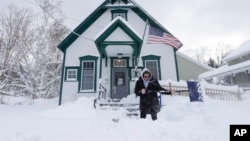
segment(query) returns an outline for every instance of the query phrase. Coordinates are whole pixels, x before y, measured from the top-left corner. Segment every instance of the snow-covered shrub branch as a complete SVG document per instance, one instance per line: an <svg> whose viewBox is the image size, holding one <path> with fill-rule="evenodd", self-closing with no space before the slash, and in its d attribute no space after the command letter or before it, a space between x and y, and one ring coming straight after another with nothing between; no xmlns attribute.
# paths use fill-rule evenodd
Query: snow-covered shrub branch
<svg viewBox="0 0 250 141"><path fill-rule="evenodd" d="M53 5L59 2L48 2L43 6L49 6L48 10L52 11L46 11L56 15L57 19L49 20L44 11L34 15L32 11L24 8L20 9L14 5L9 6L5 11L1 12L0 17L0 63L0 95L24 96L32 99L37 98L47 98L54 97L58 95L61 73L62 53L57 48L57 46L62 40L69 30L59 23L63 23L63 19L59 5Z"/></svg>

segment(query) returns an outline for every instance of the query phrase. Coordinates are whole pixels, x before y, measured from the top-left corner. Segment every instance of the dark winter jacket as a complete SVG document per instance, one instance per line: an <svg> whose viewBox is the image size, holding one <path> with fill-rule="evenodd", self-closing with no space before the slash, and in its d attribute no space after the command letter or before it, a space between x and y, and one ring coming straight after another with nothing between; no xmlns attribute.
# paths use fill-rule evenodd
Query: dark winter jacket
<svg viewBox="0 0 250 141"><path fill-rule="evenodd" d="M140 111L149 114L156 113L160 111L160 107L158 98L157 93L157 91L164 90L166 90L165 89L161 87L158 81L158 80L153 77L150 78L149 83L147 87L147 89L144 85L143 81L142 76L137 81L135 87L135 91L134 91L137 96L140 96ZM146 90L146 94L142 94L141 91L144 87Z"/></svg>

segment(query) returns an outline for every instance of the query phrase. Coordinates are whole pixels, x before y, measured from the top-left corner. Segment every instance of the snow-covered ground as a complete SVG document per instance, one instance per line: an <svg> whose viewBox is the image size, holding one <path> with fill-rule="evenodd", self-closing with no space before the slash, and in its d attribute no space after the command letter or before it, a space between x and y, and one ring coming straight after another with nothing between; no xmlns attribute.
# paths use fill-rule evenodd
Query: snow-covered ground
<svg viewBox="0 0 250 141"><path fill-rule="evenodd" d="M108 110L94 109L93 106L93 98L79 98L77 101L59 106L57 107L58 99L46 100L35 100L33 104L15 105L0 105L0 141L229 141L229 128L230 124L250 124L250 114L249 110L250 104L250 92L243 94L243 100L239 102L233 102L218 100L212 100L206 98L204 102L190 102L188 97L172 96L163 96L163 103L164 105L161 111L158 115L158 120L152 121L149 114L146 119L140 119L137 117L130 117L126 116L127 111L124 109L114 110L106 109ZM128 98L135 100L139 100L132 95Z"/></svg>

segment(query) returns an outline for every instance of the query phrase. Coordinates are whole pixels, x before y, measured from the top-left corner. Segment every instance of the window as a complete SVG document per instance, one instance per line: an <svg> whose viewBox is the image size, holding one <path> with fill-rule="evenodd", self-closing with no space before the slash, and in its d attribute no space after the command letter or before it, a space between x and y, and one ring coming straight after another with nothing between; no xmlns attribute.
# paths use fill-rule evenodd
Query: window
<svg viewBox="0 0 250 141"><path fill-rule="evenodd" d="M73 81L77 80L77 69L67 69L67 79L65 79L69 81Z"/></svg>
<svg viewBox="0 0 250 141"><path fill-rule="evenodd" d="M126 14L124 13L114 13L113 15L113 19L117 17L118 16L122 17L122 18L126 19Z"/></svg>
<svg viewBox="0 0 250 141"><path fill-rule="evenodd" d="M119 3L124 2L126 5L128 2L128 0L111 0L111 4L113 4L118 1Z"/></svg>
<svg viewBox="0 0 250 141"><path fill-rule="evenodd" d="M150 55L146 56L143 56L142 58L144 66L145 67L149 69L150 70L152 74L155 78L160 80L161 78L161 76L160 67L161 69L160 64L160 56Z"/></svg>
<svg viewBox="0 0 250 141"><path fill-rule="evenodd" d="M149 69L151 71L152 75L153 76L158 79L159 79L158 66L157 61L155 60L146 60L145 63L145 67Z"/></svg>
<svg viewBox="0 0 250 141"><path fill-rule="evenodd" d="M126 21L127 19L127 12L129 11L121 9L116 9L118 10L113 10L111 11L112 15L112 20L118 16L119 16L125 19Z"/></svg>
<svg viewBox="0 0 250 141"><path fill-rule="evenodd" d="M96 91L96 87L97 71L97 61L98 57L94 56L87 55L79 58L80 62L79 75L79 82L80 82L78 86L78 91L83 93L88 92L94 92Z"/></svg>
<svg viewBox="0 0 250 141"><path fill-rule="evenodd" d="M65 69L65 76L64 80L67 81L78 81L78 74L79 70L78 72L79 68L78 66L66 66Z"/></svg>
<svg viewBox="0 0 250 141"><path fill-rule="evenodd" d="M126 67L127 66L126 61L125 59L114 59L113 64L114 67Z"/></svg>
<svg viewBox="0 0 250 141"><path fill-rule="evenodd" d="M81 90L94 90L94 75L95 73L94 74L95 67L94 69L95 63L94 61L83 61L82 64L82 72L81 79L82 81L81 86Z"/></svg>
<svg viewBox="0 0 250 141"><path fill-rule="evenodd" d="M126 77L124 76L126 76L125 72L115 72L115 86L124 86L125 85L125 81Z"/></svg>

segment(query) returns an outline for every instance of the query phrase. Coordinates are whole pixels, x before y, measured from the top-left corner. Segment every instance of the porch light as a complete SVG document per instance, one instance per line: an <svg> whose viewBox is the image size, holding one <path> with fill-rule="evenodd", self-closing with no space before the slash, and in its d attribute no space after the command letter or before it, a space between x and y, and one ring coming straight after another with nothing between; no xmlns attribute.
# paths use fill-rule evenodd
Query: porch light
<svg viewBox="0 0 250 141"><path fill-rule="evenodd" d="M117 56L118 58L122 58L123 56L123 54L122 53L118 53Z"/></svg>

